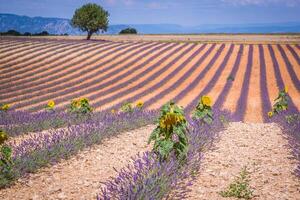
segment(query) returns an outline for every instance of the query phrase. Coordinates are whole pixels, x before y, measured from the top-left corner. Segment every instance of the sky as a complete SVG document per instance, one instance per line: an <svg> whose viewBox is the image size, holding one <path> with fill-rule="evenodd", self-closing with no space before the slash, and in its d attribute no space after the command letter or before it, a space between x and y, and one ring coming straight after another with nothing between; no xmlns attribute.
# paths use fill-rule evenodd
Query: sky
<svg viewBox="0 0 300 200"><path fill-rule="evenodd" d="M205 24L238 24L261 23L292 22L300 22L300 0L88 0L8 0L0 0L0 13L7 13L30 16L32 17L37 16L47 17L72 18L75 9L86 3L97 3L110 13L110 24L177 24L185 26L195 26Z"/></svg>

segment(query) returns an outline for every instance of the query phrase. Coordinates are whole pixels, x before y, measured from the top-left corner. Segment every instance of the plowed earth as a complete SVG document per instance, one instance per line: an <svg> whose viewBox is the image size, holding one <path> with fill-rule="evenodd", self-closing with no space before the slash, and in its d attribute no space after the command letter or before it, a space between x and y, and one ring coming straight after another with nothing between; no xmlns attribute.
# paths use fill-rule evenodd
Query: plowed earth
<svg viewBox="0 0 300 200"><path fill-rule="evenodd" d="M217 108L228 109L232 112L238 114L242 120L249 122L263 122L279 90L287 86L292 100L291 105L300 110L300 51L299 46L292 44L235 44L223 43L217 44L146 42L123 42L93 41L89 42L70 40L37 40L2 38L0 42L0 98L1 102L12 104L16 110L22 110L37 111L43 109L49 100L54 100L57 105L56 109L65 109L72 99L85 96L90 99L92 105L97 111L119 107L126 101L136 102L142 99L147 109L155 109L171 99L184 106L189 113L197 102L201 95L208 95L212 97ZM227 79L230 74L235 80Z"/></svg>

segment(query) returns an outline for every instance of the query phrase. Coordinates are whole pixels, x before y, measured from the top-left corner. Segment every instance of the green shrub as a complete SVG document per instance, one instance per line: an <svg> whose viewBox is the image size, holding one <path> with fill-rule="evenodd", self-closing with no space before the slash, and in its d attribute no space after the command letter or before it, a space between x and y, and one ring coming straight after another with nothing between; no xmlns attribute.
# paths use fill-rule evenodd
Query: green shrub
<svg viewBox="0 0 300 200"><path fill-rule="evenodd" d="M154 141L153 151L159 156L161 160L166 160L170 156L171 152L174 152L179 160L185 160L188 150L188 139L186 135L188 131L187 124L184 114L183 109L172 102L168 102L170 103L165 104L161 109L159 118L157 122L157 126L152 133L148 141L148 145L152 141Z"/></svg>
<svg viewBox="0 0 300 200"><path fill-rule="evenodd" d="M129 113L133 112L134 108L133 110L133 106L132 103L128 102L127 102L123 104L120 109L122 113L123 112L125 113Z"/></svg>
<svg viewBox="0 0 300 200"><path fill-rule="evenodd" d="M251 199L253 196L253 192L250 187L249 182L250 181L248 177L249 175L248 171L247 170L245 166L241 172L240 171L240 176L236 178L234 182L230 184L227 190L225 191L221 191L220 194L223 197L231 197L247 199Z"/></svg>
<svg viewBox="0 0 300 200"><path fill-rule="evenodd" d="M93 110L94 109L90 106L89 101L87 98L81 98L79 99L75 99L71 101L71 104L69 109L71 113L74 113L80 116L85 115L91 114Z"/></svg>
<svg viewBox="0 0 300 200"><path fill-rule="evenodd" d="M281 90L278 95L278 96L275 100L274 99L275 103L273 106L272 111L268 112L268 116L271 117L275 114L279 114L279 113L288 109L288 100L289 102L288 90L286 86L285 89Z"/></svg>
<svg viewBox="0 0 300 200"><path fill-rule="evenodd" d="M213 120L213 114L211 106L212 101L210 97L206 96L202 96L199 101L199 102L196 107L196 108L193 113L193 118L197 119L203 122L204 123L211 124Z"/></svg>
<svg viewBox="0 0 300 200"><path fill-rule="evenodd" d="M13 171L12 151L11 147L8 146L3 143L8 139L8 138L7 134L2 130L0 130L0 188L8 183L15 178Z"/></svg>

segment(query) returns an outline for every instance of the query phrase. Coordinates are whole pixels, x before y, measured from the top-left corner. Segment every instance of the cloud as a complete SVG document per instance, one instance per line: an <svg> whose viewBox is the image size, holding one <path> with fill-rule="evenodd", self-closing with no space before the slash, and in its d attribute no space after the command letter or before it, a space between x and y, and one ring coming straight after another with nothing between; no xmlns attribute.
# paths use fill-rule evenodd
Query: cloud
<svg viewBox="0 0 300 200"><path fill-rule="evenodd" d="M223 2L230 3L236 5L260 5L277 4L283 4L283 5L292 7L298 5L300 5L300 0L222 0Z"/></svg>

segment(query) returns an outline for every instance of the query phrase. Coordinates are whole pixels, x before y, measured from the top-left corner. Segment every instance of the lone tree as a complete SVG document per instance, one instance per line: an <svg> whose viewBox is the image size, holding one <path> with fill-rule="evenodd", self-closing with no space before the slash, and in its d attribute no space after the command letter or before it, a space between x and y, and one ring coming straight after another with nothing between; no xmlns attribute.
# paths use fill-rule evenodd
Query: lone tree
<svg viewBox="0 0 300 200"><path fill-rule="evenodd" d="M103 32L107 31L109 21L108 19L109 13L100 6L96 4L90 3L84 5L80 8L76 10L71 21L72 26L88 33L87 38L88 41L91 37L94 32L95 33L100 30Z"/></svg>

